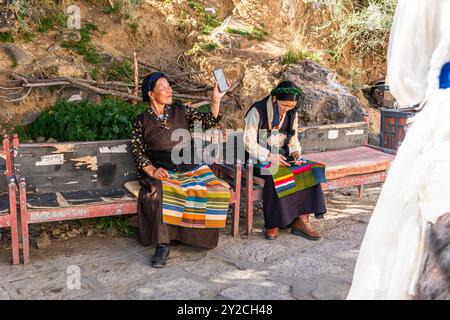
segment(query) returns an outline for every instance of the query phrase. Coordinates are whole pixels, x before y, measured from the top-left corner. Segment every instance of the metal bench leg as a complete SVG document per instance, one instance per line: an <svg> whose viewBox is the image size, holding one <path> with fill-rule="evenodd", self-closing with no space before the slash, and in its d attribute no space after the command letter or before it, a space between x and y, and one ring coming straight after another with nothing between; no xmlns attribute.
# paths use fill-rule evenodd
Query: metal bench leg
<svg viewBox="0 0 450 320"><path fill-rule="evenodd" d="M30 261L29 242L29 232L28 228L29 222L28 214L26 204L26 183L24 178L21 178L19 183L20 195L20 203L21 225L22 236L23 254L23 263L27 265Z"/></svg>

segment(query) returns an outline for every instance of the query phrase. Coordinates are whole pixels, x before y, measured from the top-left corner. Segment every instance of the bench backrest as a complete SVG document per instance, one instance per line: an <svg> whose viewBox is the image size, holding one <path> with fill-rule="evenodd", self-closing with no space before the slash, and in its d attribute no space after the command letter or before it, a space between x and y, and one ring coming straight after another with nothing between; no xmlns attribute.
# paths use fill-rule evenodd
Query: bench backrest
<svg viewBox="0 0 450 320"><path fill-rule="evenodd" d="M20 144L14 157L14 170L16 175L25 177L27 190L38 194L50 192L64 192L116 188L121 188L128 181L137 180L136 167L132 153L130 140L117 140L113 141L68 142Z"/></svg>
<svg viewBox="0 0 450 320"><path fill-rule="evenodd" d="M122 187L126 181L137 180L136 169L131 150L130 140L118 140L114 141L77 142L59 143L20 144L14 157L14 165L15 175L26 177L27 190L39 193L89 190Z"/></svg>
<svg viewBox="0 0 450 320"><path fill-rule="evenodd" d="M337 124L309 127L299 127L299 136L300 144L302 147L302 153L306 154L311 153L340 150L358 147L367 144L368 136L368 124L365 122L358 122L354 123Z"/></svg>
<svg viewBox="0 0 450 320"><path fill-rule="evenodd" d="M368 138L368 124L365 122L357 122L353 123L337 124L319 126L303 127L299 127L299 139L303 154L340 150L353 148L362 146L367 144ZM227 134L224 138L224 144L228 140L233 139L235 147L239 145L243 146L243 133L236 132L231 134ZM243 157L239 157L241 161L245 161ZM225 155L226 153L226 148L223 148ZM233 158L236 159L236 154Z"/></svg>
<svg viewBox="0 0 450 320"><path fill-rule="evenodd" d="M39 193L76 191L123 187L124 183L137 179L135 164L131 151L131 140L117 140L111 141L20 144L14 157L14 168L16 175L25 176L27 184L27 190ZM299 139L304 153L332 151L353 148L367 144L368 126L365 122L338 124L303 128L299 128ZM238 145L243 145L243 132L229 135L225 138L234 140L234 151ZM209 145L209 141L203 140L203 146ZM4 159L0 156L0 173L2 163ZM222 155L226 157L226 150L224 146ZM241 161L245 164L245 157L239 157ZM237 156L237 152L233 158L235 163ZM5 178L3 180L6 188Z"/></svg>

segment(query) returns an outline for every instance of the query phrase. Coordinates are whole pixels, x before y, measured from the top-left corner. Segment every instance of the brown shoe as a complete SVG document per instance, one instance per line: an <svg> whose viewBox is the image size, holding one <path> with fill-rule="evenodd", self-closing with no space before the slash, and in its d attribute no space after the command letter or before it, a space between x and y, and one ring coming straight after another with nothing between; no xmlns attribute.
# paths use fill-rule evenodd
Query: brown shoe
<svg viewBox="0 0 450 320"><path fill-rule="evenodd" d="M320 233L319 233L313 229L309 221L309 214L304 214L306 215L302 215L296 219L295 220L292 226L292 228L291 233L295 235L301 236L309 240L317 240L321 239L321 237Z"/></svg>
<svg viewBox="0 0 450 320"><path fill-rule="evenodd" d="M277 238L278 237L278 233L279 229L277 228L266 228L265 231L265 238L268 240L273 240Z"/></svg>

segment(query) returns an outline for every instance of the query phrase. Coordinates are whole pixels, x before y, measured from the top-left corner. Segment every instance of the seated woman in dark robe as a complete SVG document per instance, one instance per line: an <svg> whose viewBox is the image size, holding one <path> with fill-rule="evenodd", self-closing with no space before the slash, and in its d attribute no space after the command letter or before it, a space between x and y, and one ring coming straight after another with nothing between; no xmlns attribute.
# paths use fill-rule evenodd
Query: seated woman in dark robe
<svg viewBox="0 0 450 320"><path fill-rule="evenodd" d="M189 228L163 223L162 216L162 179L168 178L170 172L184 172L192 169L197 165L177 164L172 161L171 153L179 141L171 141L172 133L179 128L187 131L193 127L194 122L201 121L203 128L206 129L218 126L220 122L220 101L225 93L219 93L217 83L213 90L210 112L206 113L199 112L189 106L172 102L172 89L167 79L163 73L155 72L145 78L142 87L143 101L149 103L148 110L138 116L135 121L132 133L132 150L136 163L139 180L141 187L138 198L138 235L139 241L143 246L157 245L152 261L152 267L163 267L169 257L170 249L168 245L173 240L194 246L209 248L213 248L217 246L219 234L219 228Z"/></svg>
<svg viewBox="0 0 450 320"><path fill-rule="evenodd" d="M290 166L287 159L291 157L295 164L302 164L301 153L301 148L298 138L298 101L301 91L292 82L283 81L273 90L270 95L252 105L246 114L245 121L244 143L247 153L260 164L269 163L277 167L286 167ZM291 232L296 235L302 236L310 240L319 240L321 237L319 233L313 229L309 221L309 214L313 213L318 217L322 216L326 211L322 189L320 184L296 192L282 197L277 196L272 175L261 174L261 165L256 165L254 174L266 180L263 191L263 210L265 222L265 237L270 240L276 239L279 229L292 226Z"/></svg>

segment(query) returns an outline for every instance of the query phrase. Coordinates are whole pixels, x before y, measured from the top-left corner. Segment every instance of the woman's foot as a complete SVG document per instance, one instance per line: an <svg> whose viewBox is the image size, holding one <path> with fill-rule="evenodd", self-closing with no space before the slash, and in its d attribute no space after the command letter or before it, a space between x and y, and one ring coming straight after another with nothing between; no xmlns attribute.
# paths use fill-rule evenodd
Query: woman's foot
<svg viewBox="0 0 450 320"><path fill-rule="evenodd" d="M265 231L265 238L268 240L275 240L278 236L279 229L277 228L266 228Z"/></svg>
<svg viewBox="0 0 450 320"><path fill-rule="evenodd" d="M170 247L168 245L164 245L158 244L155 250L155 253L151 259L151 261L152 267L157 268L163 268L166 264L167 260L169 260L170 251Z"/></svg>
<svg viewBox="0 0 450 320"><path fill-rule="evenodd" d="M302 215L295 220L292 226L292 228L291 233L295 235L301 236L309 240L320 240L321 236L319 232L315 231L312 227L309 221L309 216L309 214Z"/></svg>

